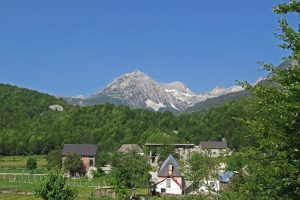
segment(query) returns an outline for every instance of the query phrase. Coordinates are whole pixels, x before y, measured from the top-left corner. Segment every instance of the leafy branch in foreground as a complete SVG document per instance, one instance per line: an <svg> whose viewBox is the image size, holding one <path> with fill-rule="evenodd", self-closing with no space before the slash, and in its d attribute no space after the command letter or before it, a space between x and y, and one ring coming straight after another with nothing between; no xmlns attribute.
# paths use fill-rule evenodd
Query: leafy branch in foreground
<svg viewBox="0 0 300 200"><path fill-rule="evenodd" d="M36 195L36 196L41 198L45 200L73 200L77 197L78 193L78 191L74 188L72 188L66 184L66 177L64 177L62 173L58 171L50 171L50 173L44 177L38 185L37 184L34 190Z"/></svg>
<svg viewBox="0 0 300 200"><path fill-rule="evenodd" d="M300 199L300 105L300 69L299 65L300 59L300 25L298 25L298 30L293 29L289 24L285 18L280 18L279 23L282 33L277 36L282 40L281 48L290 50L292 54L286 62L287 66L283 68L275 68L269 64L263 64L264 69L272 73L268 78L267 83L253 86L247 83L243 84L245 88L251 91L255 98L255 102L258 108L254 119L250 119L244 118L244 121L258 144L247 151L248 156L252 158L248 166L244 177L240 179L240 185L236 185L222 195L226 199ZM276 13L284 16L288 14L296 14L299 19L300 15L300 1L291 0L290 3L280 4L273 9Z"/></svg>

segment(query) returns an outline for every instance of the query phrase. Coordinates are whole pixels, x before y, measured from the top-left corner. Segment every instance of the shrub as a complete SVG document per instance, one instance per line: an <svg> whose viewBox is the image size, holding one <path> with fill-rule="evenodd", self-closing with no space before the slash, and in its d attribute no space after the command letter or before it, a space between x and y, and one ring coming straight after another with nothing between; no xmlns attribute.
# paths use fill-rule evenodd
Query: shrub
<svg viewBox="0 0 300 200"><path fill-rule="evenodd" d="M35 158L31 157L30 156L27 160L26 164L26 168L32 171L37 168L37 162Z"/></svg>

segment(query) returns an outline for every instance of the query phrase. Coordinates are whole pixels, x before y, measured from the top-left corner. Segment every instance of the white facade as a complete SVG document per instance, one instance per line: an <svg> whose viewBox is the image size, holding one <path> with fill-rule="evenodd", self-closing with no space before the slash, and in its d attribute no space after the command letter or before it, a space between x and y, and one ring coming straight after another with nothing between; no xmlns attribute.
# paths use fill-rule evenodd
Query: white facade
<svg viewBox="0 0 300 200"><path fill-rule="evenodd" d="M181 187L171 178L167 178L165 179L161 182L156 185L156 191L157 193L172 194L181 195L182 193L183 192Z"/></svg>

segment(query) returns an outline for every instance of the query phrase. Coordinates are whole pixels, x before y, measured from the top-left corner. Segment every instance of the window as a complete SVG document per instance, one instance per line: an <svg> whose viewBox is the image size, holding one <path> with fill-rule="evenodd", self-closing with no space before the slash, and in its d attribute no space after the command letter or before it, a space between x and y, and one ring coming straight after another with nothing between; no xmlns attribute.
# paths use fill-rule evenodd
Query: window
<svg viewBox="0 0 300 200"><path fill-rule="evenodd" d="M94 160L95 159L91 158L89 160L89 165L90 167L94 167Z"/></svg>
<svg viewBox="0 0 300 200"><path fill-rule="evenodd" d="M215 188L216 187L216 183L214 182L210 182L210 186L211 188Z"/></svg>
<svg viewBox="0 0 300 200"><path fill-rule="evenodd" d="M171 179L167 179L166 182L166 188L171 188Z"/></svg>
<svg viewBox="0 0 300 200"><path fill-rule="evenodd" d="M161 188L161 193L165 193L166 191L166 189L165 188Z"/></svg>

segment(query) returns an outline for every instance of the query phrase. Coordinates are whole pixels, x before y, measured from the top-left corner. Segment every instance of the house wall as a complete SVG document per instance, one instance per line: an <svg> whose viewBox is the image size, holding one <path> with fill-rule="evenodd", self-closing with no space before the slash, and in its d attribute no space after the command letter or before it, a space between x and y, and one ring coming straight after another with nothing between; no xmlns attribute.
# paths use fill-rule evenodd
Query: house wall
<svg viewBox="0 0 300 200"><path fill-rule="evenodd" d="M83 168L84 172L88 172L90 168L90 159L92 159L95 167L96 158L95 160L95 157L83 156L81 158L83 164ZM64 165L64 161L66 157L64 155L62 158L62 165Z"/></svg>
<svg viewBox="0 0 300 200"><path fill-rule="evenodd" d="M227 153L227 149L202 149L202 152L209 152L211 157L218 157Z"/></svg>
<svg viewBox="0 0 300 200"><path fill-rule="evenodd" d="M165 189L165 194L175 194L180 195L182 194L182 190L176 182L170 178L168 178L163 181L156 185L156 192L158 193L162 193L162 189ZM171 182L171 187L169 188L167 188L167 179L169 179Z"/></svg>
<svg viewBox="0 0 300 200"><path fill-rule="evenodd" d="M83 168L85 172L89 171L89 157L85 156L84 156L82 157L81 158L81 159L83 163Z"/></svg>
<svg viewBox="0 0 300 200"><path fill-rule="evenodd" d="M175 179L181 186L182 184L182 177L173 177L173 179ZM167 178L165 177L158 177L158 182L160 182L164 180L165 179ZM172 179L172 181L173 181L173 180Z"/></svg>
<svg viewBox="0 0 300 200"><path fill-rule="evenodd" d="M222 155L223 154L228 154L229 150L229 149L204 149L200 146L194 146L193 148L187 147L175 147L175 151L178 156L179 156L180 160L187 161L193 153L204 153L208 151L209 150L211 153L211 157L218 157ZM150 148L149 159L149 163L153 166L158 166L159 154L156 154Z"/></svg>

